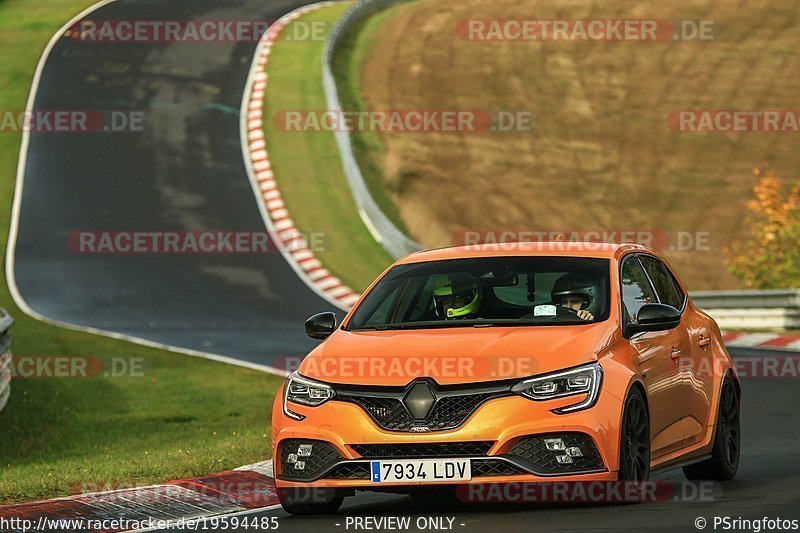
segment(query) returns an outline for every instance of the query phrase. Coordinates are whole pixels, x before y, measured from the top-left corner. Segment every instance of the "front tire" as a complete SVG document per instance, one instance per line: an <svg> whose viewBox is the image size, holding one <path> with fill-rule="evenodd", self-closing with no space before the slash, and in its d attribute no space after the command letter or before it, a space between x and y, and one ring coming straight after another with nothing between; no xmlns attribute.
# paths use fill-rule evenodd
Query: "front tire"
<svg viewBox="0 0 800 533"><path fill-rule="evenodd" d="M335 514L343 503L344 497L338 493L333 489L277 489L277 495L280 503L283 509L288 513L295 515L318 515Z"/></svg>
<svg viewBox="0 0 800 533"><path fill-rule="evenodd" d="M734 478L738 470L741 447L740 406L738 390L731 378L726 378L723 382L717 419L715 435L711 458L705 461L684 467L683 472L689 480L704 480L727 481Z"/></svg>
<svg viewBox="0 0 800 533"><path fill-rule="evenodd" d="M622 481L643 482L649 480L650 470L650 459L651 449L649 415L644 395L638 387L634 387L629 394L624 406L621 434L619 475L618 479Z"/></svg>

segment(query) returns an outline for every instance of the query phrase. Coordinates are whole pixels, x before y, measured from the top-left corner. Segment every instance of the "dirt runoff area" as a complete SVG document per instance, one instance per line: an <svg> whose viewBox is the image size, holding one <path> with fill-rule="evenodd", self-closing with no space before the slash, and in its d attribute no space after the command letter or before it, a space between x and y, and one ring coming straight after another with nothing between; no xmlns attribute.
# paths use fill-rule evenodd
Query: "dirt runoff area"
<svg viewBox="0 0 800 533"><path fill-rule="evenodd" d="M394 8L390 17L382 22L375 41L360 70L360 90L368 110L473 112L472 129L377 129L381 143L371 154L383 174L382 179L412 237L429 247L466 242L480 234L487 240L538 239L565 232L567 239L641 237L664 250L691 290L733 288L737 284L724 265L723 248L747 233L746 208L756 176L753 169L767 164L782 177L797 179L800 133L796 132L800 69L800 19L795 0L720 2L709 0L644 1L635 3L587 2L572 0L463 0L425 0Z"/></svg>

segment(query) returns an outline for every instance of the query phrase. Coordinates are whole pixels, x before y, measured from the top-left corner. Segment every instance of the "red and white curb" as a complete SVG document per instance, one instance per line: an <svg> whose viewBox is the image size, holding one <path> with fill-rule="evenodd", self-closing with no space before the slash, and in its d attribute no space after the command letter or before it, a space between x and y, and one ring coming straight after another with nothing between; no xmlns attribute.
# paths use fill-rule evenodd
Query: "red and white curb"
<svg viewBox="0 0 800 533"><path fill-rule="evenodd" d="M746 348L783 351L796 352L800 352L800 335L791 335L772 333L762 333L729 332L723 334L723 341L727 348Z"/></svg>
<svg viewBox="0 0 800 533"><path fill-rule="evenodd" d="M61 498L0 507L0 521L20 524L24 519L31 529L45 531L56 526L59 522L70 521L72 529L78 530L77 522L88 525L105 523L102 528L80 529L103 532L144 531L163 528L159 523L183 524L214 516L244 514L267 508L275 508L279 505L274 485L271 460L208 476L176 480L157 485L83 494ZM137 529L130 529L131 524L138 524Z"/></svg>
<svg viewBox="0 0 800 533"><path fill-rule="evenodd" d="M273 45L286 25L300 17L337 2L322 2L298 9L282 17L271 26L259 43L251 73L248 98L243 114L247 141L246 154L257 184L257 191L266 208L268 226L287 259L307 284L333 303L348 310L361 296L324 268L309 246L307 241L296 227L284 203L275 179L263 131L264 119L263 104L269 81L266 68Z"/></svg>

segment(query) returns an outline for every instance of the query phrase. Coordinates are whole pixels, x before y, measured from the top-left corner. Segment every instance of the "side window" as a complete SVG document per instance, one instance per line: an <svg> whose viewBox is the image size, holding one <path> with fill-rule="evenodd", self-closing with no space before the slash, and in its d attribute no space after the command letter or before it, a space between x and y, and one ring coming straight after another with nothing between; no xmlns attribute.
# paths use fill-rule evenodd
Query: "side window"
<svg viewBox="0 0 800 533"><path fill-rule="evenodd" d="M679 310L682 308L683 300L683 294L679 289L676 281L670 272L664 264L656 258L649 256L640 256L641 261L647 274L652 282L658 296L660 303L666 304L674 307Z"/></svg>
<svg viewBox="0 0 800 533"><path fill-rule="evenodd" d="M656 300L642 268L636 258L630 256L624 262L621 271L621 280L622 298L627 317L629 322L634 322L641 307L648 303L654 303Z"/></svg>

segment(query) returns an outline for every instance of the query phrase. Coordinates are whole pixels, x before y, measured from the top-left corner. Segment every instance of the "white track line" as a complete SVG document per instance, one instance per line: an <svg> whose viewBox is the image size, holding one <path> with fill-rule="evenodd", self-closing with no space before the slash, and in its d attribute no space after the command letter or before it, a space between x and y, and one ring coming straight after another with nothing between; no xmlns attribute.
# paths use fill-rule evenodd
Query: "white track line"
<svg viewBox="0 0 800 533"><path fill-rule="evenodd" d="M18 166L6 258L6 278L9 291L17 307L28 316L48 324L72 330L123 340L150 347L203 358L278 375L287 376L287 371L270 366L243 361L219 354L177 347L107 330L73 324L49 318L33 310L27 303L19 291L15 277L15 251L19 228L19 221L30 136L29 132L23 128ZM50 53L65 31L93 12L117 0L102 0L86 9L74 17L57 31L50 40L44 50L37 65L32 82L26 106L26 112L32 111L43 70ZM244 94L249 94L250 82Z"/></svg>

